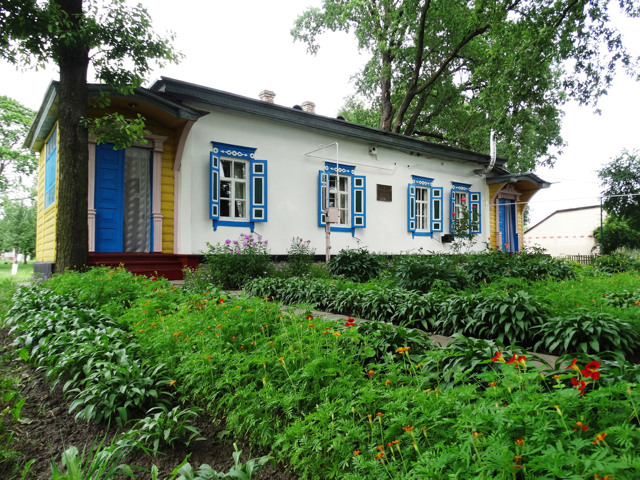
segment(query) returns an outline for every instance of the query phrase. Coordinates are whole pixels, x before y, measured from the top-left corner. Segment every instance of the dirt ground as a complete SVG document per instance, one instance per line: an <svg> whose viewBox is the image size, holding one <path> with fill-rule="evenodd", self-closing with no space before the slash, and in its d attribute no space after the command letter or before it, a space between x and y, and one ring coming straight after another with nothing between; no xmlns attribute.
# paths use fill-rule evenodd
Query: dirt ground
<svg viewBox="0 0 640 480"><path fill-rule="evenodd" d="M27 399L20 417L25 421L9 425L15 439L12 447L20 453L24 462L35 459L27 479L51 479L51 463L53 459L59 466L62 452L70 446L75 446L80 452L107 437L106 445L117 431L113 428L109 430L106 426L75 421L73 415L69 414L69 403L65 399L59 387L51 391L47 378L40 372L10 354L11 348L7 332L0 330L0 353L2 357L0 364L0 375L18 379L20 396ZM172 470L189 455L189 462L194 468L205 462L219 472L226 472L233 464L234 439L224 438L219 441L219 433L224 430L224 421L201 418L198 425L207 441L192 442L189 448L184 447L167 450L154 457L138 451L125 459L125 463L148 469L136 475L136 479L145 480L151 478L149 470L154 463L160 471L159 479L169 478ZM261 480L294 480L298 477L288 472L284 466L279 464L275 470L267 463L257 478ZM240 441L235 440L243 452L242 460L246 462L249 452L253 458L262 456L264 452L252 451ZM0 480L21 479L21 473L10 475L0 469Z"/></svg>

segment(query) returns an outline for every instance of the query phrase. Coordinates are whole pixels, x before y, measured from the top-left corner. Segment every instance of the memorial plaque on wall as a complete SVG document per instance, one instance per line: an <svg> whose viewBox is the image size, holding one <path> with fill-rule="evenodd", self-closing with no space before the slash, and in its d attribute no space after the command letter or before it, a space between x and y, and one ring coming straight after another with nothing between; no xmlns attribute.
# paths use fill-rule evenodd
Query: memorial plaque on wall
<svg viewBox="0 0 640 480"><path fill-rule="evenodd" d="M391 202L392 200L392 187L389 185L383 185L377 184L377 200L380 201Z"/></svg>

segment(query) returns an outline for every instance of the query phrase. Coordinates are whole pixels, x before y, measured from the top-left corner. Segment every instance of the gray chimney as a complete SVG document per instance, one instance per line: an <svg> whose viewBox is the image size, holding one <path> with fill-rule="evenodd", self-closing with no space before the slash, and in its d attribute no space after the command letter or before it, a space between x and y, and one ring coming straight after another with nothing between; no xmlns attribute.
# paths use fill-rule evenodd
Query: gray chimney
<svg viewBox="0 0 640 480"><path fill-rule="evenodd" d="M276 95L275 92L268 90L264 90L259 93L259 98L264 101L268 103L274 103L274 99Z"/></svg>
<svg viewBox="0 0 640 480"><path fill-rule="evenodd" d="M315 113L315 103L310 101L306 101L301 104L302 109L306 112L311 113Z"/></svg>

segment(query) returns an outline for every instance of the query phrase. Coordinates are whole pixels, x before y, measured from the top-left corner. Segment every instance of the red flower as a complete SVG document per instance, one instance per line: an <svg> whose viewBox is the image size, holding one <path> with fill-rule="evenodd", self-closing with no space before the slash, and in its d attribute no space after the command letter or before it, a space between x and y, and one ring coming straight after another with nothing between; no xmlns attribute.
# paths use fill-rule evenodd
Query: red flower
<svg viewBox="0 0 640 480"><path fill-rule="evenodd" d="M516 365L520 365L524 366L526 361L526 357L525 356L521 356L519 357L514 353L511 359L506 362L508 364L515 363Z"/></svg>
<svg viewBox="0 0 640 480"><path fill-rule="evenodd" d="M582 422L579 421L575 423L576 427L573 427L573 430L582 429L583 431L587 431L588 429L588 425L582 423Z"/></svg>
<svg viewBox="0 0 640 480"><path fill-rule="evenodd" d="M314 318L313 315L309 314L308 316L307 314L306 320L312 320Z"/></svg>
<svg viewBox="0 0 640 480"><path fill-rule="evenodd" d="M579 371L579 367L576 364L578 359L574 358L571 364L565 368L565 370L572 369L578 371Z"/></svg>
<svg viewBox="0 0 640 480"><path fill-rule="evenodd" d="M597 435L592 443L594 445L604 441L604 437L605 438L607 434L606 432L602 432L601 434Z"/></svg>
<svg viewBox="0 0 640 480"><path fill-rule="evenodd" d="M518 446L522 447L524 444L524 439L522 438L520 438L515 441L515 442Z"/></svg>
<svg viewBox="0 0 640 480"><path fill-rule="evenodd" d="M595 360L586 364L584 369L580 370L586 379L590 377L594 380L598 380L601 374L597 371L601 364Z"/></svg>
<svg viewBox="0 0 640 480"><path fill-rule="evenodd" d="M345 327L354 327L355 325L355 319L351 318L348 318L347 322L345 323Z"/></svg>
<svg viewBox="0 0 640 480"><path fill-rule="evenodd" d="M501 361L503 362L505 361L502 355L501 351L497 351L495 355L491 360L492 364L493 363L497 361Z"/></svg>
<svg viewBox="0 0 640 480"><path fill-rule="evenodd" d="M572 385L577 387L580 393L580 395L583 395L587 384L584 380L578 380L574 377L572 377L571 380Z"/></svg>

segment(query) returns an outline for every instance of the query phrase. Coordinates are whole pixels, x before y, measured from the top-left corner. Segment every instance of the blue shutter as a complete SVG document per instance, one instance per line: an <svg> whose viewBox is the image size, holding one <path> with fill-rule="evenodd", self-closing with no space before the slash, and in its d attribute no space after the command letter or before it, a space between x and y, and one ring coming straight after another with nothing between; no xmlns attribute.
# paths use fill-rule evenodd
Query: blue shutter
<svg viewBox="0 0 640 480"><path fill-rule="evenodd" d="M431 217L430 221L431 227L431 232L443 232L443 204L444 200L443 195L443 187L431 187L431 193L430 197L431 201Z"/></svg>
<svg viewBox="0 0 640 480"><path fill-rule="evenodd" d="M57 127L55 127L46 143L45 152L45 184L44 207L45 209L55 202L56 169L57 157Z"/></svg>
<svg viewBox="0 0 640 480"><path fill-rule="evenodd" d="M416 232L416 188L415 184L411 183L408 186L408 200L407 219L408 231L412 232Z"/></svg>
<svg viewBox="0 0 640 480"><path fill-rule="evenodd" d="M212 220L219 220L220 196L220 157L211 152L210 157L210 206L209 215Z"/></svg>
<svg viewBox="0 0 640 480"><path fill-rule="evenodd" d="M318 226L326 227L325 220L325 215L323 210L324 200L323 195L326 196L326 189L328 186L328 173L323 170L320 170L318 176Z"/></svg>
<svg viewBox="0 0 640 480"><path fill-rule="evenodd" d="M454 233L454 229L453 228L455 216L453 215L455 212L455 205L454 201L455 197L454 194L454 190L450 190L450 215L449 213L450 220L450 233Z"/></svg>
<svg viewBox="0 0 640 480"><path fill-rule="evenodd" d="M352 215L351 222L352 228L366 228L366 177L362 176L352 175Z"/></svg>
<svg viewBox="0 0 640 480"><path fill-rule="evenodd" d="M469 206L470 228L471 233L476 234L481 233L481 192L469 192L470 197L469 200Z"/></svg>
<svg viewBox="0 0 640 480"><path fill-rule="evenodd" d="M262 160L252 160L250 164L251 171L250 172L250 198L251 202L250 207L250 222L267 222L267 162Z"/></svg>

